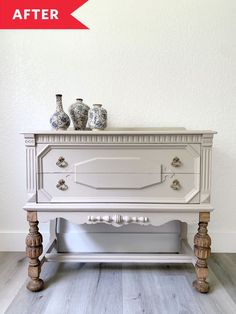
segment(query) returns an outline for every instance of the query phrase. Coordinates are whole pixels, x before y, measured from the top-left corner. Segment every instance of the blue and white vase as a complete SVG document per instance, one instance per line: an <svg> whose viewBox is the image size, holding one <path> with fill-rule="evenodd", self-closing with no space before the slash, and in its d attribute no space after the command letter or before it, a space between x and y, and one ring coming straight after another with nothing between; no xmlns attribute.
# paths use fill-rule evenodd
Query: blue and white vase
<svg viewBox="0 0 236 314"><path fill-rule="evenodd" d="M75 131L76 130L85 130L87 123L88 118L89 106L83 103L83 99L79 98L77 100L76 98L76 103L72 104L69 108L69 113L73 123Z"/></svg>
<svg viewBox="0 0 236 314"><path fill-rule="evenodd" d="M56 112L52 115L50 119L50 123L53 129L58 130L67 130L70 125L70 119L68 115L64 112L62 102L62 96L61 94L57 94L56 97Z"/></svg>
<svg viewBox="0 0 236 314"><path fill-rule="evenodd" d="M94 104L92 108L89 110L88 117L88 127L93 130L95 131L98 130L104 130L107 126L107 113L106 109L102 108L102 104Z"/></svg>

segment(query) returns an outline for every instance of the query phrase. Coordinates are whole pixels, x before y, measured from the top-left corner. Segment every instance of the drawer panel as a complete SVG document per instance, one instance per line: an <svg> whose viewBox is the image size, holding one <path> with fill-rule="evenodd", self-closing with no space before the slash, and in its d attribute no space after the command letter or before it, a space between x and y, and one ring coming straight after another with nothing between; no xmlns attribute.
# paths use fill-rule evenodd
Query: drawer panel
<svg viewBox="0 0 236 314"><path fill-rule="evenodd" d="M46 173L42 173L38 175L38 185L37 198L38 202L66 203L71 202L121 202L134 203L138 202L147 203L199 203L199 174L182 174L148 173L138 173L134 174L124 173L93 173L89 174L81 173L60 173L56 174Z"/></svg>
<svg viewBox="0 0 236 314"><path fill-rule="evenodd" d="M152 146L140 145L140 147L126 147L122 146L118 147L108 147L104 148L98 147L86 147L59 145L49 145L40 152L38 156L38 173L72 173L76 172L81 173L112 173L116 172L121 173L193 173L200 173L200 144L173 145L169 144L163 145L159 145Z"/></svg>

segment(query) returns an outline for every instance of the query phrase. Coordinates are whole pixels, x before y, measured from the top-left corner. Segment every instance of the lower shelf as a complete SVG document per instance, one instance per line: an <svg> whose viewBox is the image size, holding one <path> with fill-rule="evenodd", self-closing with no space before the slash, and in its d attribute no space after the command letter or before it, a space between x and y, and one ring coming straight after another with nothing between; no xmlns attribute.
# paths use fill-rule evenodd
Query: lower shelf
<svg viewBox="0 0 236 314"><path fill-rule="evenodd" d="M195 264L195 259L193 256L185 254L154 254L156 253L151 254L129 253L124 254L116 253L95 253L97 254L91 253L51 253L45 255L45 262L80 262L99 263L103 262L112 263L190 263Z"/></svg>
<svg viewBox="0 0 236 314"><path fill-rule="evenodd" d="M142 253L50 253L56 243L54 239L48 246L45 250L44 254L41 257L41 263L48 262L75 262L96 263L100 263L104 262L111 263L170 263L190 263L195 265L196 261L196 258L193 254L193 252L186 240L181 240L181 251L175 254L171 253L167 254L163 254L149 253L150 254Z"/></svg>

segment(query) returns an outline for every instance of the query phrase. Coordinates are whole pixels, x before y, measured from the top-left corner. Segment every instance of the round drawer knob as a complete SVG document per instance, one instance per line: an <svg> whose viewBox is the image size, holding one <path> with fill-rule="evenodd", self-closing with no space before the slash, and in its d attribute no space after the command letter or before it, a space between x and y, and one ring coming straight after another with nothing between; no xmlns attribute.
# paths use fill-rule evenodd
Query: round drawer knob
<svg viewBox="0 0 236 314"><path fill-rule="evenodd" d="M61 155L58 159L58 161L56 163L57 166L63 168L67 167L68 165L68 163L66 162L64 157L62 156Z"/></svg>
<svg viewBox="0 0 236 314"><path fill-rule="evenodd" d="M178 180L174 180L171 185L171 188L174 190L180 190L181 188L180 182Z"/></svg>
<svg viewBox="0 0 236 314"><path fill-rule="evenodd" d="M179 157L174 157L171 164L173 167L179 167L183 164L182 163Z"/></svg>
<svg viewBox="0 0 236 314"><path fill-rule="evenodd" d="M62 180L59 180L56 186L58 189L64 191L68 189L68 187L65 183L65 180L61 179Z"/></svg>

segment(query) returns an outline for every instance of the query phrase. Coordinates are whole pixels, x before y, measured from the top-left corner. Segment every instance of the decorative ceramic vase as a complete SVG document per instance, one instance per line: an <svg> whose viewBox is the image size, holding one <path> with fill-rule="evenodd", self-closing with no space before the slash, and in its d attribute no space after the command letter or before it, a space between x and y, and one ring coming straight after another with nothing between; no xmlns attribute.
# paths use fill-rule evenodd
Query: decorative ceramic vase
<svg viewBox="0 0 236 314"><path fill-rule="evenodd" d="M102 109L102 104L94 104L92 108L89 110L88 117L88 127L93 130L103 130L106 128L107 124L107 112L103 107Z"/></svg>
<svg viewBox="0 0 236 314"><path fill-rule="evenodd" d="M62 96L61 94L57 94L56 97L56 112L52 115L50 119L50 123L53 129L60 130L66 130L70 125L70 119L68 115L64 112L62 102Z"/></svg>
<svg viewBox="0 0 236 314"><path fill-rule="evenodd" d="M72 104L69 108L69 113L71 117L72 121L74 125L74 129L77 130L83 130L86 128L88 117L89 106L83 103L83 99L79 98L80 99L76 99L76 103Z"/></svg>

